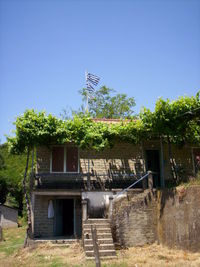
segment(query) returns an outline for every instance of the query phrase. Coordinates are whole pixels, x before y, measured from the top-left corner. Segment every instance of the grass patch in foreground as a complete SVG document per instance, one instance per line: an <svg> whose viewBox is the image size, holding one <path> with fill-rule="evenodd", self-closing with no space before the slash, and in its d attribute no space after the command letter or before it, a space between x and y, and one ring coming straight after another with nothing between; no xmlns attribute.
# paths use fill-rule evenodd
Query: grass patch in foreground
<svg viewBox="0 0 200 267"><path fill-rule="evenodd" d="M11 255L15 252L21 247L22 247L24 242L25 236L26 227L24 225L23 227L8 229L3 229L3 240L4 241L0 242L0 253L4 252L3 253L7 256L9 256Z"/></svg>
<svg viewBox="0 0 200 267"><path fill-rule="evenodd" d="M23 245L25 233L25 227L10 229L4 231L4 237L6 241L0 242L0 267L49 267L95 267L95 261L86 261L84 252L80 243L75 243L69 246L55 246L50 243L41 244L36 247L28 247L24 249ZM155 244L138 247L134 247L127 249L117 251L117 259L102 261L100 266L104 267L178 267L200 267L200 252L194 253L187 251L173 249L169 249L163 246ZM17 245L8 249L7 246Z"/></svg>

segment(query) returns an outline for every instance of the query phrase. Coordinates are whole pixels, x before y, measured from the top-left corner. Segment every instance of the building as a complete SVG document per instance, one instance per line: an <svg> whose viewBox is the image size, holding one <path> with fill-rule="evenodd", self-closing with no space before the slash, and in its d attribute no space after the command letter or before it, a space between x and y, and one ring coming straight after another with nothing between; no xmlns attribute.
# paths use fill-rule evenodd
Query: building
<svg viewBox="0 0 200 267"><path fill-rule="evenodd" d="M14 208L1 204L0 205L0 226L3 228L13 228L18 227L18 221L17 223L18 217L18 209Z"/></svg>
<svg viewBox="0 0 200 267"><path fill-rule="evenodd" d="M118 143L112 148L99 152L79 149L71 144L61 145L52 145L48 147L39 147L37 150L37 182L32 194L32 203L33 233L35 238L49 238L53 237L72 238L81 238L82 234L82 216L89 218L108 218L109 199L118 192L131 184L147 172L148 170L153 171L153 187L163 187L167 184L173 181L173 170L170 163L168 149L168 145L163 143L159 140L152 140L138 145L134 145L127 143ZM182 147L174 146L172 147L176 172L181 177L192 175L197 171L200 149L197 147L192 147L187 144ZM83 203L87 200L87 214L83 216ZM142 188L146 186L144 182L137 183L137 188Z"/></svg>

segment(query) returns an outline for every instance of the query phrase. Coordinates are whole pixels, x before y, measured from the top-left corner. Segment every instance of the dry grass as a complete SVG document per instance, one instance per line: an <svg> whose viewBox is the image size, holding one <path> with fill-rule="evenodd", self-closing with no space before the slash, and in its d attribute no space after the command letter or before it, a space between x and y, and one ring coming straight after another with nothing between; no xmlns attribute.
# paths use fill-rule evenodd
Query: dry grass
<svg viewBox="0 0 200 267"><path fill-rule="evenodd" d="M95 265L93 261L86 261L84 252L79 242L69 246L53 246L50 242L36 247L31 247L24 249L22 248L24 231L22 228L5 231L5 241L0 244L0 266L3 267L41 267L45 266L52 267L59 267L63 266L68 267L94 267ZM141 247L132 248L117 251L118 256L116 260L113 260L102 262L102 267L161 267L196 267L200 266L200 253L193 253L181 250L169 249L159 245L154 244L152 245L148 245ZM12 239L17 246L7 248L12 245Z"/></svg>
<svg viewBox="0 0 200 267"><path fill-rule="evenodd" d="M154 244L152 245L148 245L141 247L133 247L126 250L119 251L118 256L119 254L119 259L117 262L119 261L124 262L124 266L133 267L131 266L140 267L161 267L159 266L166 267L176 267L180 266L183 267L190 267L194 266L196 267L200 266L200 252L198 253L194 253L183 251L184 250L169 249L160 245Z"/></svg>

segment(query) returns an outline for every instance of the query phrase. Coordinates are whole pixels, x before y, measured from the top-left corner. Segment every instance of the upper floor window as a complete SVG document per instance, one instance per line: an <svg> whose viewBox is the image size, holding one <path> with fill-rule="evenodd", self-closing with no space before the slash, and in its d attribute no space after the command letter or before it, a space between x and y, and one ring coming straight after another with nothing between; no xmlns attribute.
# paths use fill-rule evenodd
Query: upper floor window
<svg viewBox="0 0 200 267"><path fill-rule="evenodd" d="M51 172L77 172L79 171L79 167L78 160L79 160L78 153L78 148L73 146L56 146L52 147L51 166Z"/></svg>

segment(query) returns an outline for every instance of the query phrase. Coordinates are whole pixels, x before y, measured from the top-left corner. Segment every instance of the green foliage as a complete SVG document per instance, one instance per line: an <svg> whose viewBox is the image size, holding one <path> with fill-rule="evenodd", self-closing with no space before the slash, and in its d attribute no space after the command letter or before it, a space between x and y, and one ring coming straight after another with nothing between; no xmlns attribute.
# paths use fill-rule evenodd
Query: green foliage
<svg viewBox="0 0 200 267"><path fill-rule="evenodd" d="M36 112L33 110L28 110L22 115L18 117L15 123L16 126L15 137L8 139L12 153L20 153L25 152L28 146L31 147L43 145L60 144L71 142L82 148L91 148L97 150L101 150L107 147L111 147L117 141L124 141L136 144L143 140L154 138L169 136L172 142L178 143L189 142L200 143L200 125L199 121L200 107L199 93L194 97L181 97L177 100L171 102L168 100L159 99L156 103L155 111L153 112L145 108L140 114L140 119L136 120L121 120L121 122L116 124L111 124L93 121L89 115L74 115L73 119L63 120L57 118L51 115L46 115L45 112Z"/></svg>
<svg viewBox="0 0 200 267"><path fill-rule="evenodd" d="M0 176L0 204L4 204L5 203L8 192L8 187L7 183L4 178Z"/></svg>
<svg viewBox="0 0 200 267"><path fill-rule="evenodd" d="M89 98L88 103L89 109L89 113L92 117L97 118L131 118L134 112L133 109L135 106L135 101L133 97L129 98L128 98L126 94L115 94L116 91L105 86L102 86L100 89L96 90L92 93L92 97ZM80 91L84 101L86 100L86 89L85 88Z"/></svg>
<svg viewBox="0 0 200 267"><path fill-rule="evenodd" d="M22 192L22 183L21 183L24 172L24 169L26 158L24 154L20 155L11 155L8 150L8 145L6 144L2 144L4 145L0 145L0 153L4 167L0 169L0 196L5 199L7 196L8 191L9 193L9 198L17 204L19 208L22 208L23 195ZM4 193L4 198L3 196Z"/></svg>
<svg viewBox="0 0 200 267"><path fill-rule="evenodd" d="M156 102L155 110L156 111L152 112L148 109L144 108L142 112L140 113L140 117L146 129L151 137L165 136L169 136L172 142L176 143L193 142L200 142L200 104L199 93L196 94L198 95L190 97L180 97L176 100L170 102L168 98L166 101L161 98Z"/></svg>

